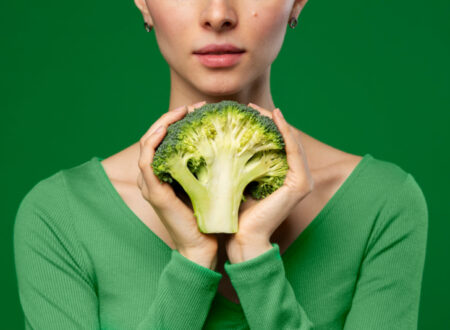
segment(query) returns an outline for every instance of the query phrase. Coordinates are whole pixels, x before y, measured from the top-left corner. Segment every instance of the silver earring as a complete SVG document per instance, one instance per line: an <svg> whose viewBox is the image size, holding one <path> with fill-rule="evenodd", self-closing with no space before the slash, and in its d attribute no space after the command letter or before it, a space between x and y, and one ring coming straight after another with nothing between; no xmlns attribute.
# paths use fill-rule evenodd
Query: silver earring
<svg viewBox="0 0 450 330"><path fill-rule="evenodd" d="M150 31L154 28L146 23L148 22L144 22L144 26L147 32L152 32Z"/></svg>
<svg viewBox="0 0 450 330"><path fill-rule="evenodd" d="M298 21L297 20L295 17L291 17L289 20L289 24L290 28L294 29L296 26Z"/></svg>

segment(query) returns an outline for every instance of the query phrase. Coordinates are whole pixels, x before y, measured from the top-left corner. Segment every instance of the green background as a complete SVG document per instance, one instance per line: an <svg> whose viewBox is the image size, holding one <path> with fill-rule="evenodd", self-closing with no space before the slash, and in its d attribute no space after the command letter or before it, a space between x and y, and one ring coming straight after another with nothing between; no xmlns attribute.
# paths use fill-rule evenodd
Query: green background
<svg viewBox="0 0 450 330"><path fill-rule="evenodd" d="M290 123L317 139L344 151L360 155L370 153L376 158L393 162L414 176L424 192L429 208L429 234L418 329L450 329L449 297L450 293L449 193L450 99L450 0L438 0L426 2L416 0L382 1L349 1L310 0L301 14L295 30L288 29L284 45L272 68L272 89L275 105L281 108ZM135 143L156 119L167 110L169 95L169 70L158 49L154 34L144 31L142 17L133 1L88 1L66 2L49 0L37 2L2 1L0 5L1 53L0 57L1 83L0 110L2 204L3 216L0 233L2 269L0 278L3 288L1 296L2 329L22 329L23 316L18 297L12 245L12 229L19 202L33 185L61 169L76 166L88 160L94 155L105 158Z"/></svg>

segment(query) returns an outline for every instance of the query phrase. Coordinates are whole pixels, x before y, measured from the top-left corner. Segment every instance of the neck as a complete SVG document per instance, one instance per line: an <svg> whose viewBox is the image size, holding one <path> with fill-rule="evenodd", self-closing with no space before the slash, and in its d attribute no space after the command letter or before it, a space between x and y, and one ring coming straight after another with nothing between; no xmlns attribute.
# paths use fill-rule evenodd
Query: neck
<svg viewBox="0 0 450 330"><path fill-rule="evenodd" d="M202 93L200 90L188 82L184 80L171 69L171 81L170 102L167 111L185 105L190 105L202 101L209 103L215 103L224 100L233 100L242 104L253 103L271 111L275 108L270 89L270 66L266 72L243 89L234 93L215 93L215 95ZM127 149L129 159L134 159L129 171L131 180L135 180L140 171L136 164L140 153L140 146L138 141Z"/></svg>
<svg viewBox="0 0 450 330"><path fill-rule="evenodd" d="M168 109L173 109L185 105L190 105L201 101L205 101L208 103L216 103L225 100L232 100L246 105L249 103L253 103L271 111L275 108L270 89L270 65L265 73L248 84L242 89L234 92L224 93L220 91L220 82L217 82L217 89L208 93L203 92L198 88L188 81L179 76L176 72L171 69L170 73L171 81L170 100ZM211 84L214 84L214 79L212 79ZM216 79L219 81L223 81L223 79ZM232 77L228 80L232 81Z"/></svg>

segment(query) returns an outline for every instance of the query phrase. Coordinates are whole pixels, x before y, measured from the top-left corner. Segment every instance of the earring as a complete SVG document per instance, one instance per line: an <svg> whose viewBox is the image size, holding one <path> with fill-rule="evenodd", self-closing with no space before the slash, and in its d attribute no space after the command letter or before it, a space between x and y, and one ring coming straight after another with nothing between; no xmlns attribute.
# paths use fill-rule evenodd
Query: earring
<svg viewBox="0 0 450 330"><path fill-rule="evenodd" d="M144 26L147 32L152 32L150 31L154 28L146 23L148 22L144 22Z"/></svg>
<svg viewBox="0 0 450 330"><path fill-rule="evenodd" d="M297 20L295 17L291 17L289 20L289 24L290 28L294 29L296 26L298 21Z"/></svg>

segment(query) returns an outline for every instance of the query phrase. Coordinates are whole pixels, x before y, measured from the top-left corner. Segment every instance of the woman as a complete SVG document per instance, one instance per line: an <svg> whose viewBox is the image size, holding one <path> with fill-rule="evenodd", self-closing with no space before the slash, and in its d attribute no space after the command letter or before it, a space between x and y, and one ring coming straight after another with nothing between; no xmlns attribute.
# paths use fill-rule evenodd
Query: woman
<svg viewBox="0 0 450 330"><path fill-rule="evenodd" d="M74 168L63 170L39 182L24 198L19 208L14 229L15 255L20 297L27 328L40 329L416 329L428 223L427 206L421 190L413 176L394 164L376 159L367 153L363 157L344 152L318 141L288 124L274 105L270 90L270 67L282 46L287 24L293 29L306 0L175 1L135 0L148 32L155 32L160 50L170 67L171 87L169 111L161 116L138 142L104 160L96 157ZM150 165L155 149L165 136L167 127L206 102L214 103L225 99L234 100L251 106L274 120L285 140L289 169L284 185L262 201L248 200L243 204L239 217L239 231L235 234L203 234L199 232L191 209L178 198L168 184L161 184L153 174ZM233 55L199 55L212 50L241 52ZM204 48L213 43L220 48Z"/></svg>

